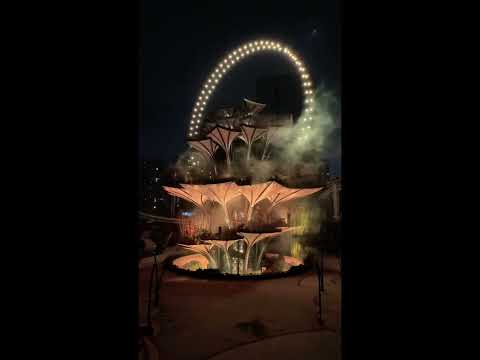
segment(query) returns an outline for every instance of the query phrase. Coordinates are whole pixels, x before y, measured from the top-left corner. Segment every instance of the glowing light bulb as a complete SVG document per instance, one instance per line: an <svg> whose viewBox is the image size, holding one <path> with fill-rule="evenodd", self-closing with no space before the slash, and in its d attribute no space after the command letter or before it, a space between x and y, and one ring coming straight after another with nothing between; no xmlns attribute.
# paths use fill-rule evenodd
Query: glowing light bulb
<svg viewBox="0 0 480 360"><path fill-rule="evenodd" d="M223 67L223 63L220 63L220 67L222 68Z"/></svg>
<svg viewBox="0 0 480 360"><path fill-rule="evenodd" d="M195 108L194 107L193 112L197 112L197 109Z"/></svg>
<svg viewBox="0 0 480 360"><path fill-rule="evenodd" d="M193 117L194 118L197 116L194 114Z"/></svg>
<svg viewBox="0 0 480 360"><path fill-rule="evenodd" d="M197 120L197 123L200 123L200 120Z"/></svg>

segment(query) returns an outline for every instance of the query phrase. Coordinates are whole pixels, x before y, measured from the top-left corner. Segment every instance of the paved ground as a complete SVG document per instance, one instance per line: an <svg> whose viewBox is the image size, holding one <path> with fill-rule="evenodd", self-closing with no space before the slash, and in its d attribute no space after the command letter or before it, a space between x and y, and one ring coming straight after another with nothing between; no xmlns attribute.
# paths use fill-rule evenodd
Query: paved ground
<svg viewBox="0 0 480 360"><path fill-rule="evenodd" d="M311 331L309 332L304 332L278 336L236 347L209 358L209 360L229 360L246 359L250 360L279 359L304 359L308 360L325 359L338 360L341 358L339 349L340 347L339 338L337 334L333 332L323 331Z"/></svg>
<svg viewBox="0 0 480 360"><path fill-rule="evenodd" d="M262 359L279 358L275 350L280 350L289 358L307 359L311 358L334 359L339 358L340 296L341 281L337 262L333 259L329 259L326 266L331 270L326 277L326 292L324 302L326 324L324 328L320 328L316 319L316 308L315 301L318 291L316 275L311 273L281 279L249 281L227 281L194 279L167 272L164 277L161 292L160 306L154 314L154 326L159 329L151 341L157 346L161 360L199 360L212 358L217 360L234 359L245 356L256 358L252 354L263 354ZM147 280L150 274L150 267L147 262L140 268L142 289L140 293L141 317L144 316Z"/></svg>

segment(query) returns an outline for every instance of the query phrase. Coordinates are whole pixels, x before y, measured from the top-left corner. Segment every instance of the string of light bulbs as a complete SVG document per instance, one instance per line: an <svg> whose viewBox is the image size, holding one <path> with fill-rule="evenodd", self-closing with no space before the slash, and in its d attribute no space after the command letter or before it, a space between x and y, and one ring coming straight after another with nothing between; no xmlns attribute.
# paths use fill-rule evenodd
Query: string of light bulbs
<svg viewBox="0 0 480 360"><path fill-rule="evenodd" d="M313 99L313 87L310 76L304 64L301 60L299 56L286 46L278 42L265 40L258 40L249 42L236 48L226 55L217 65L205 81L194 103L188 130L188 137L191 138L199 134L200 126L209 100L219 82L233 66L244 58L253 55L258 52L271 51L278 53L287 57L296 67L302 82L303 91L305 96L304 105L304 111L305 115L302 119L305 124L303 130L311 127L306 124L312 120L312 115L314 102Z"/></svg>

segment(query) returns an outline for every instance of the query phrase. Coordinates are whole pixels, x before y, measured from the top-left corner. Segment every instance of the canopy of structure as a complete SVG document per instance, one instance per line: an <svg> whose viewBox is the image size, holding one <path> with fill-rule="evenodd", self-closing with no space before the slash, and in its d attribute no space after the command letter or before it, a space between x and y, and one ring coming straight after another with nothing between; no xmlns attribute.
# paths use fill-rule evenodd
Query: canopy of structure
<svg viewBox="0 0 480 360"><path fill-rule="evenodd" d="M246 242L247 246L245 257L244 268L244 273L248 273L248 266L249 262L248 261L252 247L257 243L263 240L272 238L280 235L284 232L288 230L288 227L287 230L283 230L279 232L271 233L247 233L239 232L238 234L242 236L244 241Z"/></svg>
<svg viewBox="0 0 480 360"><path fill-rule="evenodd" d="M319 191L323 189L323 187L302 189L290 188L284 186L274 181L270 189L269 193L267 197L271 202L271 208L275 207L281 203L291 200L296 199L310 195Z"/></svg>
<svg viewBox="0 0 480 360"><path fill-rule="evenodd" d="M188 144L193 148L200 152L202 155L208 159L213 159L214 154L218 150L219 146L213 141L209 138L208 139L202 140L194 140L188 141Z"/></svg>
<svg viewBox="0 0 480 360"><path fill-rule="evenodd" d="M268 181L268 182L251 185L245 185L240 187L240 191L242 195L246 198L249 203L249 207L247 215L247 224L251 220L252 212L253 214L253 209L257 203L269 197L270 191L269 191L275 181Z"/></svg>
<svg viewBox="0 0 480 360"><path fill-rule="evenodd" d="M262 111L266 106L266 104L264 104L252 101L245 98L244 101L247 111L249 115L253 115L258 113Z"/></svg>
<svg viewBox="0 0 480 360"><path fill-rule="evenodd" d="M217 126L211 130L206 136L214 141L225 151L226 155L227 164L230 165L230 152L231 146L234 140L241 134L240 132L218 126Z"/></svg>
<svg viewBox="0 0 480 360"><path fill-rule="evenodd" d="M195 204L203 209L207 201L214 201L219 203L223 208L226 215L227 224L230 224L227 206L228 202L238 196L242 195L249 201L249 213L257 203L264 199L269 199L272 208L284 202L307 196L322 190L324 187L303 189L289 188L273 181L251 185L246 185L240 186L230 180L229 182L201 185L197 185L181 184L182 188L175 188L164 186L163 187L169 194L180 197Z"/></svg>
<svg viewBox="0 0 480 360"><path fill-rule="evenodd" d="M182 188L176 188L165 186L163 186L164 190L168 193L173 196L179 197L190 202L191 202L201 209L204 209L207 201L210 200L207 195L203 193L198 191L192 186L182 184Z"/></svg>

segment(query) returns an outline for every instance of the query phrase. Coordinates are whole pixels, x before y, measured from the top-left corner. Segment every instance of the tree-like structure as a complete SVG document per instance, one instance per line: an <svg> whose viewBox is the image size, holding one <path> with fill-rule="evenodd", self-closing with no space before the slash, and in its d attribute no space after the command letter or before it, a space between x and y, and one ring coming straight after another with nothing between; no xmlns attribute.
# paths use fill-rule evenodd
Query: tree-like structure
<svg viewBox="0 0 480 360"><path fill-rule="evenodd" d="M282 231L278 232L272 233L249 233L239 232L238 234L243 237L243 239L245 242L247 246L245 254L244 267L243 271L245 275L248 271L248 266L250 254L250 252L253 246L259 242L266 239L270 239L274 237L278 236L282 234Z"/></svg>
<svg viewBox="0 0 480 360"><path fill-rule="evenodd" d="M268 182L251 185L245 185L240 187L240 191L243 196L247 199L249 203L249 207L247 213L247 225L251 220L251 219L255 205L261 201L269 197L271 191L274 186L275 181L268 181Z"/></svg>
<svg viewBox="0 0 480 360"><path fill-rule="evenodd" d="M301 198L312 194L322 190L324 187L303 189L293 188L289 188L282 185L274 181L267 196L271 203L270 207L270 211L275 207L281 203L291 200Z"/></svg>
<svg viewBox="0 0 480 360"><path fill-rule="evenodd" d="M237 239L233 240L205 240L206 243L213 245L223 250L224 255L225 253L226 263L226 267L225 269L221 269L221 271L226 272L231 272L232 270L230 257L229 252L229 248L236 243L243 239Z"/></svg>
<svg viewBox="0 0 480 360"><path fill-rule="evenodd" d="M208 260L209 264L209 268L218 268L217 262L215 260L211 253L212 249L214 245L212 244L197 244L193 245L179 244L179 246L183 247L193 252L203 255Z"/></svg>
<svg viewBox="0 0 480 360"><path fill-rule="evenodd" d="M226 155L226 160L228 168L232 167L231 166L230 152L232 143L241 133L241 132L228 129L218 126L217 126L211 130L206 136L214 141L225 151Z"/></svg>
<svg viewBox="0 0 480 360"><path fill-rule="evenodd" d="M261 160L266 160L267 158L268 148L269 150L270 145L278 139L278 136L280 127L269 127L266 132L264 137L265 141L264 149Z"/></svg>
<svg viewBox="0 0 480 360"><path fill-rule="evenodd" d="M241 135L239 135L239 138L247 144L247 164L250 160L250 157L252 145L253 143L263 137L267 131L267 129L264 129L245 125L241 125Z"/></svg>
<svg viewBox="0 0 480 360"><path fill-rule="evenodd" d="M206 194L199 191L194 186L186 184L181 184L182 188L176 188L165 186L163 186L164 190L170 195L179 197L192 203L199 208L202 212L203 216L207 218L208 223L207 226L210 227L210 217L208 204L212 201ZM202 228L204 221L202 218Z"/></svg>
<svg viewBox="0 0 480 360"><path fill-rule="evenodd" d="M217 171L216 164L214 159L214 155L217 150L218 150L219 146L213 141L209 138L208 139L202 140L194 140L188 141L188 144L203 155L207 161L210 161L213 165L215 174L217 175Z"/></svg>
<svg viewBox="0 0 480 360"><path fill-rule="evenodd" d="M206 211L207 200L208 202L210 200L206 194L196 190L193 186L191 187L186 184L181 184L182 188L176 188L165 186L162 187L166 192L173 196L176 196L193 203L195 205L203 211Z"/></svg>
<svg viewBox="0 0 480 360"><path fill-rule="evenodd" d="M219 183L215 184L199 185L193 185L197 190L203 194L208 198L219 203L223 209L225 214L225 219L228 227L231 228L231 223L227 205L229 201L236 197L241 195L240 188L236 183L230 181L230 182Z"/></svg>
<svg viewBox="0 0 480 360"><path fill-rule="evenodd" d="M266 104L255 102L245 98L243 101L244 101L244 103L246 110L248 116L252 116L257 114L261 112L266 106Z"/></svg>

